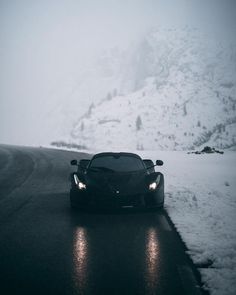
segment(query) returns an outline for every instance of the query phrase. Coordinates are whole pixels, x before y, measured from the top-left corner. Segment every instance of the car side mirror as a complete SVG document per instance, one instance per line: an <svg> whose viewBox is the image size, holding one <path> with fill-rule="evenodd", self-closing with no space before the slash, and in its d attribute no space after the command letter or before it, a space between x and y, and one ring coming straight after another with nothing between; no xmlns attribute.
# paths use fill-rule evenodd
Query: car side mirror
<svg viewBox="0 0 236 295"><path fill-rule="evenodd" d="M77 160L71 160L70 164L74 166L78 165Z"/></svg>
<svg viewBox="0 0 236 295"><path fill-rule="evenodd" d="M164 164L162 160L156 160L156 165L158 166L162 166Z"/></svg>

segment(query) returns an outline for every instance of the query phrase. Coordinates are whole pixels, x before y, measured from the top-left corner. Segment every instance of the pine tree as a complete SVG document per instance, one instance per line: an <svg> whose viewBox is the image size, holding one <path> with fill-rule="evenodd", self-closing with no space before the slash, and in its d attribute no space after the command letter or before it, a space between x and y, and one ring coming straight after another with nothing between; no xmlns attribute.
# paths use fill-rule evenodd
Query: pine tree
<svg viewBox="0 0 236 295"><path fill-rule="evenodd" d="M92 112L92 110L94 107L94 103L91 103L88 110L87 115L90 116Z"/></svg>
<svg viewBox="0 0 236 295"><path fill-rule="evenodd" d="M187 115L186 102L183 107L183 115L186 116Z"/></svg>
<svg viewBox="0 0 236 295"><path fill-rule="evenodd" d="M82 122L80 126L80 131L83 132L84 130L84 122Z"/></svg>
<svg viewBox="0 0 236 295"><path fill-rule="evenodd" d="M142 127L142 121L140 116L138 114L138 116L136 120L136 131L139 131Z"/></svg>
<svg viewBox="0 0 236 295"><path fill-rule="evenodd" d="M106 99L109 100L113 99L112 98L112 96L110 92L108 92Z"/></svg>
<svg viewBox="0 0 236 295"><path fill-rule="evenodd" d="M114 88L113 93L113 97L116 97L117 95L117 90L118 89Z"/></svg>

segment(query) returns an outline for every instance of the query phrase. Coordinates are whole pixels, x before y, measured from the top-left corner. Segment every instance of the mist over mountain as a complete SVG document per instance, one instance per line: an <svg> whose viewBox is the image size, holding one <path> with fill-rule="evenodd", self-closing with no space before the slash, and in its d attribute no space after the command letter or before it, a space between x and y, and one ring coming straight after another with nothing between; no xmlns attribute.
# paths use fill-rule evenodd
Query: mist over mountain
<svg viewBox="0 0 236 295"><path fill-rule="evenodd" d="M104 51L92 66L92 70L88 76L90 80L86 80L81 85L82 90L77 92L79 102L81 95L94 95L94 102L85 108L83 115L76 114L76 108L73 103L69 105L74 111L68 111L64 119L67 123L63 133L54 140L54 144L73 144L90 149L145 149L149 150L160 149L176 150L189 149L210 145L219 148L224 148L236 149L236 48L234 39L205 33L193 27L186 26L181 29L152 29L138 42L125 50L121 50L117 47ZM61 113L66 110L65 102L61 106Z"/></svg>
<svg viewBox="0 0 236 295"><path fill-rule="evenodd" d="M1 1L0 8L0 52L0 142L8 144L33 145L47 145L53 141L64 141L78 145L85 144L92 149L96 138L96 146L104 146L108 139L99 137L107 132L124 134L120 137L110 138L112 148L123 144L124 148L142 146L147 149L154 139L153 148L183 149L204 141L208 138L220 145L221 139L223 147L234 145L232 132L228 130L219 134L219 139L213 139L219 124L226 124L219 130L230 129L229 124L232 120L235 95L235 60L236 2L232 0L157 0L121 0L117 1L105 0L96 1L92 0L20 1ZM116 117L115 111L119 106L121 114L118 119L123 122L113 127L108 123L100 125L93 138L90 124L104 120L104 109L112 119ZM135 127L137 117L141 118L142 126L137 134L130 129L125 127L132 117L126 115L128 108L134 118L128 124ZM203 132L196 130L184 123L189 121L191 113L191 120L202 126ZM130 106L120 107L117 101L130 101ZM185 104L187 115L182 116L181 107L174 104L180 105ZM210 122L204 122L203 113L209 115ZM79 135L79 127L83 120L84 131ZM139 108L150 114L148 120ZM130 138L130 142L124 143L123 136ZM192 112L193 101L198 107ZM185 127L183 136L178 132ZM168 140L174 134L177 138ZM196 118L198 111L200 121ZM121 131L123 124L126 129ZM216 118L214 122L213 113Z"/></svg>

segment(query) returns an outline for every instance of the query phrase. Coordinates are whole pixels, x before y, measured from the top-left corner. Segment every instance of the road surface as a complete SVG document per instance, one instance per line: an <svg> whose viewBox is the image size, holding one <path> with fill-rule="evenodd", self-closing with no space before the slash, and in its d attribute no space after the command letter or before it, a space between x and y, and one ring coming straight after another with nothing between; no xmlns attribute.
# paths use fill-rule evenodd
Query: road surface
<svg viewBox="0 0 236 295"><path fill-rule="evenodd" d="M114 212L71 212L69 204L69 174L74 168L69 165L70 160L74 158L78 159L90 156L85 154L48 149L0 145L0 295L14 294L138 294L189 295L202 294L198 284L197 273L185 252L185 248L178 235L175 231L165 211L159 212L134 212L130 211Z"/></svg>

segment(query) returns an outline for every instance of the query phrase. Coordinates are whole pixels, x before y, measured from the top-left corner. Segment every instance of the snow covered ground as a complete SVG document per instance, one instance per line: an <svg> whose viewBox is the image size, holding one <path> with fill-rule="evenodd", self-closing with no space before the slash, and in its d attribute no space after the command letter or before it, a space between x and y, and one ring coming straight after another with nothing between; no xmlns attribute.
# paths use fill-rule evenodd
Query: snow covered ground
<svg viewBox="0 0 236 295"><path fill-rule="evenodd" d="M201 155L189 154L185 152L138 152L143 156L152 158L153 160L160 159L164 160L164 166L157 169L165 173L166 193L165 207L187 247L188 251L194 262L199 268L206 289L208 289L212 295L236 295L236 152L231 151L226 151L224 155L214 154L205 154Z"/></svg>

